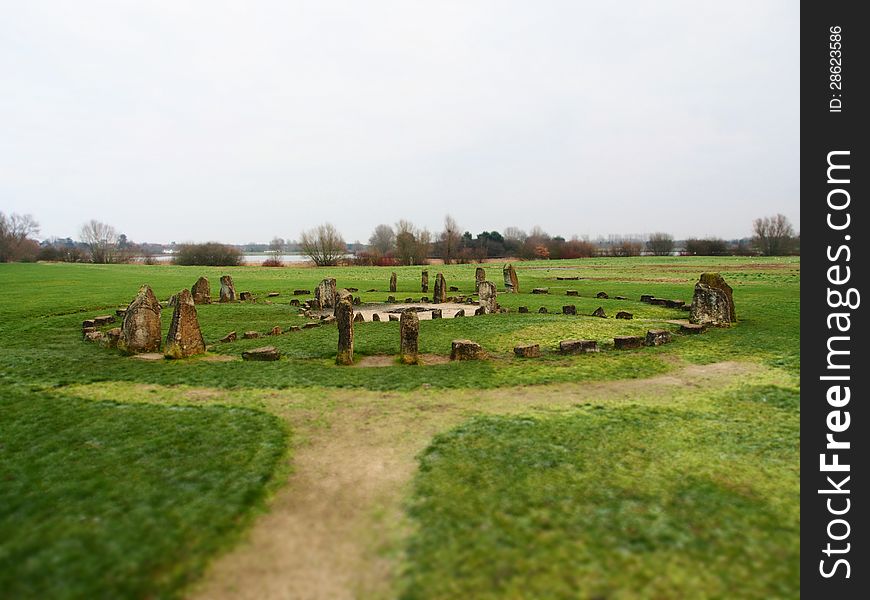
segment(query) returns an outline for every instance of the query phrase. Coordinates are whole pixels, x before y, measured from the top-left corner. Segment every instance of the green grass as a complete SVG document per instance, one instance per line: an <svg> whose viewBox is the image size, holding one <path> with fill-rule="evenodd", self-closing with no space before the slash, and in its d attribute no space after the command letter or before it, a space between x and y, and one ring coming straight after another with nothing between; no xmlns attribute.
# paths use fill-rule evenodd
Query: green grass
<svg viewBox="0 0 870 600"><path fill-rule="evenodd" d="M284 389L327 427L335 388L397 391L410 407L421 385L472 399L476 389L565 382L592 382L650 377L687 365L731 360L757 362L782 375L774 388L750 379L742 391L696 389L684 398L659 398L655 406L583 408L546 419L484 417L438 438L423 458L412 510L417 532L410 542L406 597L485 597L490 588L504 597L519 597L521 587L552 598L575 588L590 597L620 598L641 585L653 597L715 597L747 585L745 597L789 597L796 590L797 484L800 265L797 259L665 257L516 263L522 294L498 296L510 314L420 322L420 351L445 356L453 338L476 339L491 355L490 361L367 368L335 366L336 326L229 344L214 344L229 331L266 330L305 322L289 304L294 288L312 289L323 276L337 277L339 287L358 287L364 302L386 300L389 272L398 272L398 298L420 297L419 268L212 268L130 265L0 264L0 591L13 597L170 597L181 594L213 555L230 546L261 505L288 450L286 425L263 410L285 418L293 405L218 406L202 400L171 402L172 390L204 388L233 391L224 401ZM144 282L163 300L205 274L216 297L220 274L232 273L238 290L261 296L257 304L198 306L203 333L213 353L238 358L244 349L274 343L285 355L279 362L141 361L80 341L80 321L125 306ZM668 346L619 352L611 348L614 335L643 334L650 327L678 328L661 320L685 318L686 313L637 302L642 293L688 301L700 272L719 271L733 287L739 325L698 336L677 336ZM362 323L355 326L356 357L397 353L398 323ZM475 265L429 266L431 283L439 270L466 294L473 293ZM598 355L562 356L555 353L559 339L592 337L604 348ZM515 359L513 345L536 342L546 351L542 359ZM97 401L69 394L94 382L110 392ZM149 384L160 386L161 405L146 404ZM501 287L501 264L485 266L490 279ZM564 304L576 304L580 317L556 315ZM633 312L633 322L612 319L618 310ZM587 317L601 305L611 319ZM550 295L530 295L532 287L549 287ZM270 291L282 292L269 306L262 301ZM595 299L598 291L630 300ZM557 276L576 276L583 279L558 282ZM164 334L172 313L164 310Z"/></svg>
<svg viewBox="0 0 870 600"><path fill-rule="evenodd" d="M171 407L84 401L59 395L14 393L6 388L0 407L0 562L0 596L11 598L105 598L170 597L198 575L215 549L228 545L262 502L266 490L286 446L285 431L277 418L261 412L225 407Z"/></svg>
<svg viewBox="0 0 870 600"><path fill-rule="evenodd" d="M749 387L705 400L696 393L697 406L676 408L581 406L571 415L545 418L511 417L480 417L437 438L422 456L410 510L419 530L411 542L403 598L721 598L794 598L799 596L799 397L795 390L773 387Z"/></svg>

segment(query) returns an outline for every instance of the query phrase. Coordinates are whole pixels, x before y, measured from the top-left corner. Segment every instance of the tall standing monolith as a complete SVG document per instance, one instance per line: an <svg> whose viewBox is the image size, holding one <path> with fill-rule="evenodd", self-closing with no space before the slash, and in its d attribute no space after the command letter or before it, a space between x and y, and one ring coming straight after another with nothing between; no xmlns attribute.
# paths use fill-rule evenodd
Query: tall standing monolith
<svg viewBox="0 0 870 600"><path fill-rule="evenodd" d="M164 356L173 359L185 358L206 352L205 344L198 321L196 309L192 294L187 289L183 289L176 296L176 301L171 322L164 346Z"/></svg>
<svg viewBox="0 0 870 600"><path fill-rule="evenodd" d="M416 312L411 310L406 310L401 313L400 322L400 356L402 364L417 364L419 360L418 346L419 326L419 319Z"/></svg>
<svg viewBox="0 0 870 600"><path fill-rule="evenodd" d="M127 354L134 354L155 352L159 351L161 343L161 306L149 285L142 285L139 290L136 297L128 306L125 313L118 342L118 349Z"/></svg>
<svg viewBox="0 0 870 600"><path fill-rule="evenodd" d="M338 350L336 359L336 363L340 365L349 365L353 364L353 330L354 316L352 303L346 299L337 304L335 316L338 328Z"/></svg>

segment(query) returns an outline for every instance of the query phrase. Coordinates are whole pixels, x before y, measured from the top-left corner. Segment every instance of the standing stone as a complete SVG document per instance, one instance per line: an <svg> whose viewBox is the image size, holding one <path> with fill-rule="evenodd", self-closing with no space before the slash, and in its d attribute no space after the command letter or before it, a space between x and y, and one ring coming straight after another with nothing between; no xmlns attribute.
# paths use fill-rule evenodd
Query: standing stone
<svg viewBox="0 0 870 600"><path fill-rule="evenodd" d="M566 315L576 315L576 306L574 305L566 305L562 307L562 313Z"/></svg>
<svg viewBox="0 0 870 600"><path fill-rule="evenodd" d="M492 314L498 312L497 293L496 285L494 283L487 281L478 282L479 306L483 309L485 314Z"/></svg>
<svg viewBox="0 0 870 600"><path fill-rule="evenodd" d="M428 270L423 270L421 273L421 293L428 293L429 283L429 277Z"/></svg>
<svg viewBox="0 0 870 600"><path fill-rule="evenodd" d="M431 318L434 319L441 319L442 317L442 309L432 309L431 312Z"/></svg>
<svg viewBox="0 0 870 600"><path fill-rule="evenodd" d="M407 310L402 312L400 320L400 359L403 364L417 364L419 361L418 344L419 328L419 319L415 311Z"/></svg>
<svg viewBox="0 0 870 600"><path fill-rule="evenodd" d="M606 314L603 308L604 307L599 307L593 312L591 316L603 318L606 318Z"/></svg>
<svg viewBox="0 0 870 600"><path fill-rule="evenodd" d="M225 275L220 277L220 296L219 301L222 303L231 302L235 302L237 298L233 280L230 275Z"/></svg>
<svg viewBox="0 0 870 600"><path fill-rule="evenodd" d="M505 288L507 293L519 293L520 291L516 272L512 264L507 264L503 269L503 275Z"/></svg>
<svg viewBox="0 0 870 600"><path fill-rule="evenodd" d="M392 292L396 292L397 290L397 275L394 271L393 273L392 271L389 284L389 291Z"/></svg>
<svg viewBox="0 0 870 600"><path fill-rule="evenodd" d="M461 309L454 313L453 318L465 317L465 310L463 309Z"/></svg>
<svg viewBox="0 0 870 600"><path fill-rule="evenodd" d="M447 288L444 277L442 273L438 273L435 280L434 291L433 303L444 303L446 300L446 288Z"/></svg>
<svg viewBox="0 0 870 600"><path fill-rule="evenodd" d="M364 318L363 313L360 312L355 314L354 318L354 322L364 322Z"/></svg>
<svg viewBox="0 0 870 600"><path fill-rule="evenodd" d="M485 270L481 267L477 267L475 271L475 281L476 287L479 291L480 286L486 279Z"/></svg>
<svg viewBox="0 0 870 600"><path fill-rule="evenodd" d="M183 289L176 296L177 300L164 347L164 357L174 359L185 358L205 352L205 344L198 321L194 300L190 291Z"/></svg>
<svg viewBox="0 0 870 600"><path fill-rule="evenodd" d="M342 302L340 301L346 300L352 304L354 299L350 291L346 289L342 288L342 289L337 290L335 298L335 305L333 313L335 315L337 315L338 305Z"/></svg>
<svg viewBox="0 0 870 600"><path fill-rule="evenodd" d="M121 329L121 334L118 341L118 349L127 354L134 354L154 352L159 351L161 343L161 322L160 318L161 306L149 285L143 285L139 290L136 297L127 307Z"/></svg>
<svg viewBox="0 0 870 600"><path fill-rule="evenodd" d="M521 306L518 308L518 312L521 313L529 313L529 310L527 306Z"/></svg>
<svg viewBox="0 0 870 600"><path fill-rule="evenodd" d="M194 284L191 289L191 293L193 298L194 304L211 304L210 287L208 279L204 277L200 277Z"/></svg>
<svg viewBox="0 0 870 600"><path fill-rule="evenodd" d="M617 311L615 318L617 319L621 319L628 320L633 319L633 314L629 312L625 311L619 311L618 313Z"/></svg>
<svg viewBox="0 0 870 600"><path fill-rule="evenodd" d="M338 350L336 359L336 363L340 365L353 365L353 322L354 316L352 303L347 300L342 300L338 304L335 316L338 324Z"/></svg>
<svg viewBox="0 0 870 600"><path fill-rule="evenodd" d="M736 322L736 314L733 299L732 288L727 284L719 273L703 273L695 286L689 319L692 324L698 324L708 326L727 327Z"/></svg>
<svg viewBox="0 0 870 600"><path fill-rule="evenodd" d="M381 320L380 315L377 313L373 313L372 317L372 321L375 322L380 322Z"/></svg>
<svg viewBox="0 0 870 600"><path fill-rule="evenodd" d="M608 299L609 297L607 293L602 291L603 292L599 292L596 294L596 298L603 299Z"/></svg>
<svg viewBox="0 0 870 600"><path fill-rule="evenodd" d="M541 314L547 314L548 312L548 311L547 307L543 306L541 308L540 306L538 313Z"/></svg>
<svg viewBox="0 0 870 600"><path fill-rule="evenodd" d="M315 300L319 303L320 309L334 308L336 304L336 280L333 278L325 278L320 282L315 290Z"/></svg>

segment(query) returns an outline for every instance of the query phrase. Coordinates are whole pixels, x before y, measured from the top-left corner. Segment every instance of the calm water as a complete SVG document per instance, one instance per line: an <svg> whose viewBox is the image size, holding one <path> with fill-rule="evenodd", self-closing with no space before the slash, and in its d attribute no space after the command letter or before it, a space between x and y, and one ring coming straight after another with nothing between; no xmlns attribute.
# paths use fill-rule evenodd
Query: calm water
<svg viewBox="0 0 870 600"><path fill-rule="evenodd" d="M266 260L274 256L270 254L245 254L242 258L242 263L253 264L261 264ZM309 262L308 256L296 254L283 255L281 259L285 264L295 264ZM157 262L164 263L171 262L174 256L167 254L163 254L153 257Z"/></svg>

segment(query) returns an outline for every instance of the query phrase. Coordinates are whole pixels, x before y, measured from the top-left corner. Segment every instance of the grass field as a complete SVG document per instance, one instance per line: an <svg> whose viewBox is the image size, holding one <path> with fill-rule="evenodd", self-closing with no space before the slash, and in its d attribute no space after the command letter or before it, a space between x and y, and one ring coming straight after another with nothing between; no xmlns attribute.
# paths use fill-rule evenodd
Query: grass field
<svg viewBox="0 0 870 600"><path fill-rule="evenodd" d="M333 579L347 596L415 598L506 597L630 598L709 597L784 598L798 596L799 518L799 260L793 259L667 257L516 263L523 294L498 296L508 314L420 322L420 351L446 357L452 338L470 338L482 344L492 357L485 362L339 367L334 364L337 333L334 325L226 345L214 343L228 332L285 328L305 321L289 304L294 288L312 289L323 276L337 277L339 286L360 288L363 302L386 300L389 271L398 272L398 298L420 297L419 268L210 268L128 265L0 265L0 588L16 597L246 597L223 580L244 581L246 552L260 557L254 585L285 584L293 567L301 587L310 570L305 557L256 554L281 529L282 518L305 509L305 492L347 474L359 489L326 486L323 493L348 502L345 522L312 502L312 513L349 548L324 553L324 567L348 571ZM186 361L143 361L81 342L80 321L125 305L144 282L163 300L205 274L216 297L218 277L231 272L238 288L261 297L257 303L197 307L210 355ZM676 339L667 346L620 352L611 348L613 335L641 334L653 326L676 330L684 312L637 302L642 293L689 301L699 273L719 270L734 289L739 326ZM356 357L394 355L398 348L398 323L361 323L355 331ZM560 338L595 338L604 349L598 355L562 356L553 352ZM439 270L465 293L474 291L474 265L430 267L430 282ZM235 361L243 349L267 344L279 346L285 358L275 364ZM517 359L510 350L519 342L539 342L546 354L538 360ZM582 316L602 305L611 319L556 314L564 304L575 304ZM485 265L491 279L501 287L501 265ZM369 448L373 465L354 463L361 448ZM633 312L632 322L612 319L618 309ZM600 290L629 301L595 299ZM261 300L272 290L282 293L269 306ZM532 287L549 287L550 295L530 295ZM172 311L163 312L165 334Z"/></svg>

